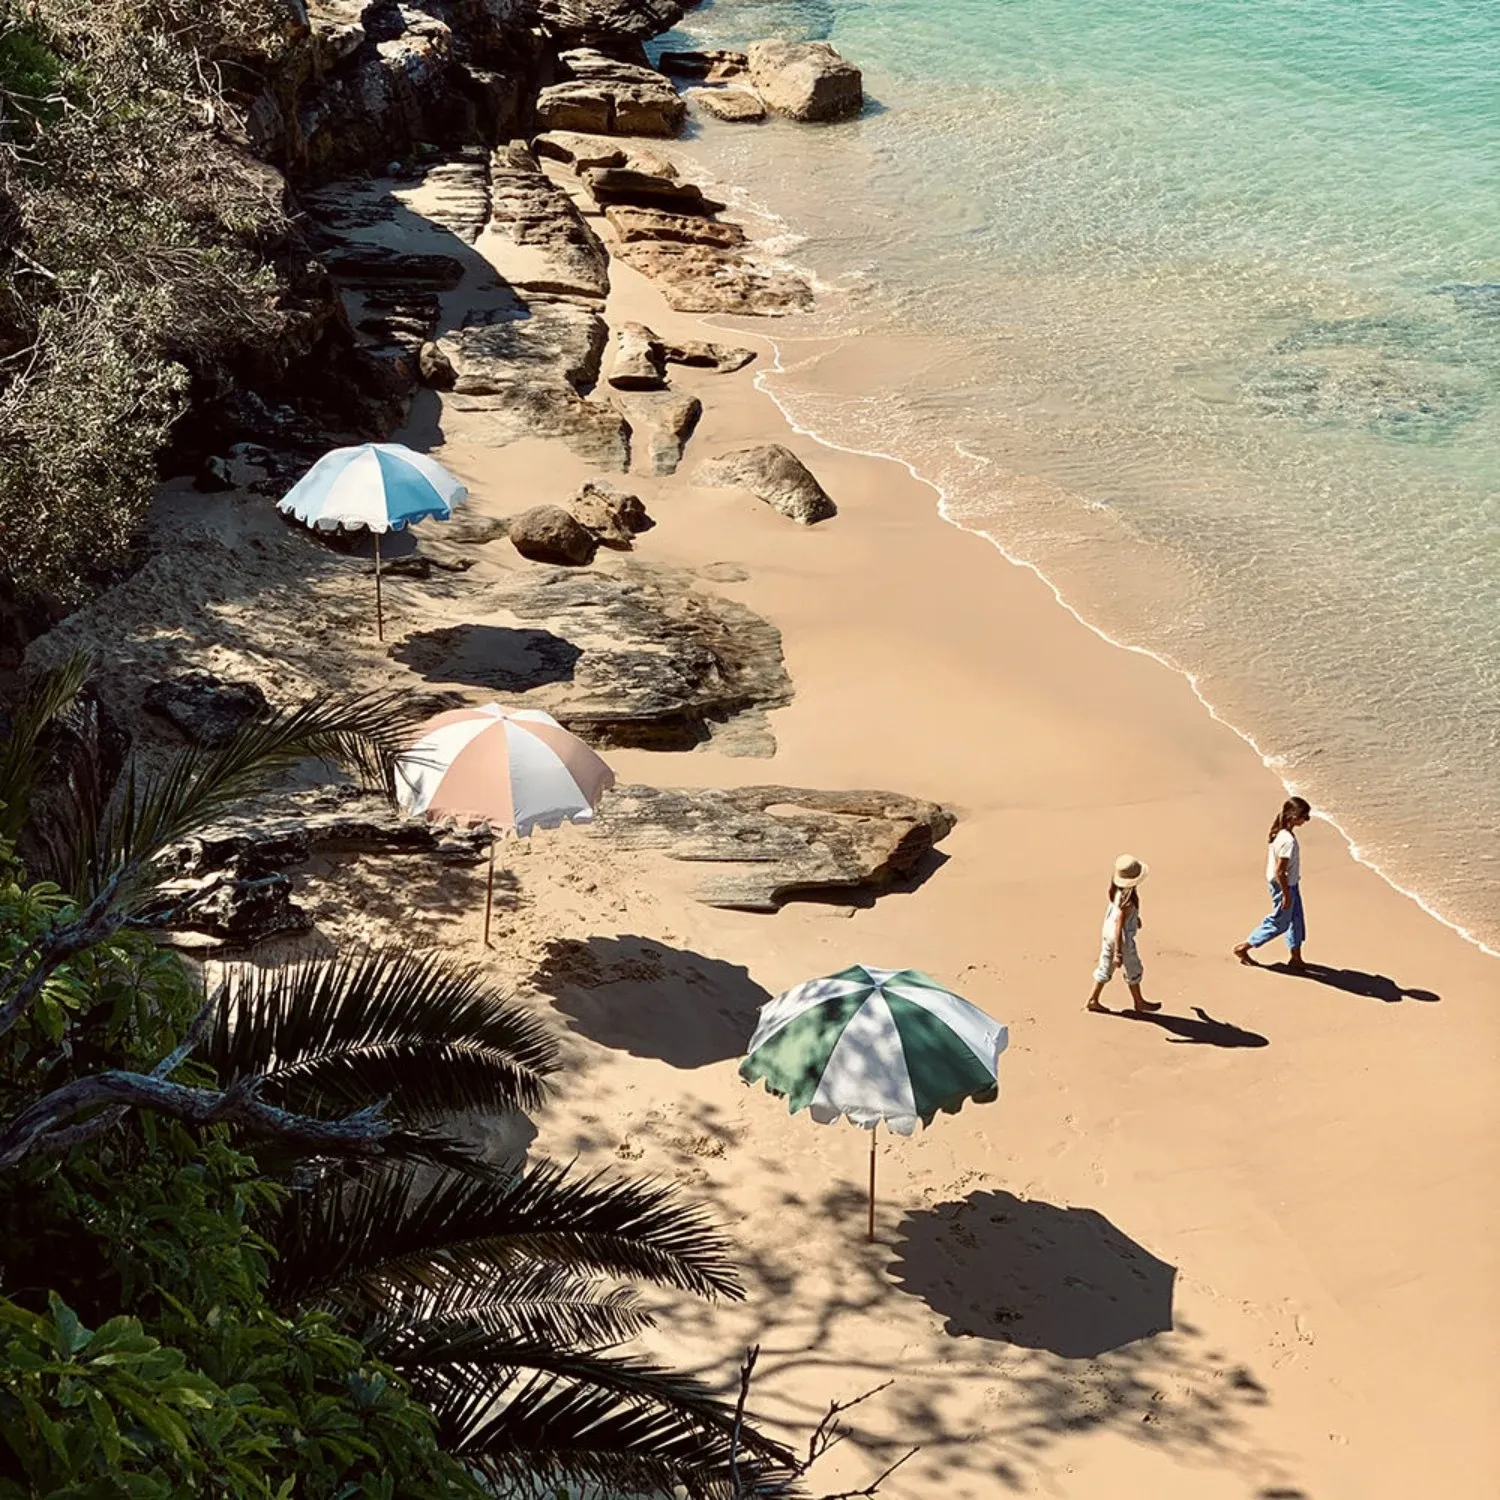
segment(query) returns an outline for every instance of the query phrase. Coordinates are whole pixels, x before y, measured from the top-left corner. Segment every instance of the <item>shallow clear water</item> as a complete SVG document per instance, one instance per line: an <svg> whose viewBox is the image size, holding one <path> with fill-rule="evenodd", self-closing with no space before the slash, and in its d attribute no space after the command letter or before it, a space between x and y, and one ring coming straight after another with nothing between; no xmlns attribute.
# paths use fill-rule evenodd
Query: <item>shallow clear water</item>
<svg viewBox="0 0 1500 1500"><path fill-rule="evenodd" d="M1193 674L1203 696L1348 833L1365 859L1494 948L1500 941L1500 387L1500 5L1493 0L714 0L666 44L734 45L758 36L826 37L864 69L871 106L860 120L830 127L712 127L693 145L702 162L796 231L787 253L830 285L815 317L775 328L788 370L769 385L795 418L825 438L902 457L943 488L945 513L1041 570L1090 623ZM878 358L852 360L824 341L857 333Z"/></svg>

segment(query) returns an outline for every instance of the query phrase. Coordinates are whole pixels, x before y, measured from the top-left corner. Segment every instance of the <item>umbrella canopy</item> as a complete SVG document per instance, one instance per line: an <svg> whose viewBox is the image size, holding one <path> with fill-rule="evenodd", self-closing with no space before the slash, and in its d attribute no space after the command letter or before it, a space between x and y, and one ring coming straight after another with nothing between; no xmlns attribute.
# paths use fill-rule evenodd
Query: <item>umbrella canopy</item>
<svg viewBox="0 0 1500 1500"><path fill-rule="evenodd" d="M449 519L454 505L466 499L467 488L436 461L397 443L368 443L334 449L320 458L279 503L277 509L318 530L365 528L379 534L431 517Z"/></svg>
<svg viewBox="0 0 1500 1500"><path fill-rule="evenodd" d="M535 827L555 828L565 821L588 822L600 797L614 782L613 772L594 751L545 713L534 710L507 711L496 703L442 713L424 723L419 738L396 764L396 788L399 805L410 814L471 825L488 824L494 832L528 836Z"/></svg>
<svg viewBox="0 0 1500 1500"><path fill-rule="evenodd" d="M1008 1042L1007 1028L920 971L854 966L837 974L803 983L766 1004L739 1073L746 1084L764 1080L769 1091L785 1097L792 1114L806 1107L820 1124L842 1117L870 1130L882 1122L898 1134L911 1135L918 1121L928 1125L939 1111L956 1112L968 1098L984 1103L998 1096L998 1059Z"/></svg>

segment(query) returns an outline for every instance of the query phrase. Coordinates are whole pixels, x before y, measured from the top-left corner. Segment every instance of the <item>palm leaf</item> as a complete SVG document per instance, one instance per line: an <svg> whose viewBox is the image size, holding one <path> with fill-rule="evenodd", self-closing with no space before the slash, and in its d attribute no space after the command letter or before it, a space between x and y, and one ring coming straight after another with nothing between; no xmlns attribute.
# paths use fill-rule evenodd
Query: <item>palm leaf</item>
<svg viewBox="0 0 1500 1500"><path fill-rule="evenodd" d="M452 1330L455 1336L478 1335L521 1345L540 1342L555 1348L601 1349L622 1343L652 1324L633 1289L602 1284L569 1268L542 1264L525 1264L500 1268L490 1273L482 1283L456 1280L437 1291L403 1295L388 1312L360 1334L373 1347L411 1327Z"/></svg>
<svg viewBox="0 0 1500 1500"><path fill-rule="evenodd" d="M670 1492L677 1484L700 1496L731 1494L730 1453L736 1452L741 1495L772 1496L793 1493L798 1469L790 1451L757 1431L751 1420L742 1425L737 1451L732 1444L734 1409L693 1380L644 1361L623 1357L555 1352L541 1345L512 1350L514 1362L447 1363L418 1345L408 1352L387 1355L437 1417L441 1445L502 1489L521 1488L537 1476L598 1484L609 1492Z"/></svg>
<svg viewBox="0 0 1500 1500"><path fill-rule="evenodd" d="M650 1281L707 1296L742 1297L726 1240L701 1211L681 1204L670 1185L605 1181L599 1175L569 1180L566 1169L542 1163L508 1179L486 1171L422 1171L395 1163L373 1167L346 1191L291 1194L277 1223L265 1231L281 1257L273 1273L273 1295L284 1305L323 1301L380 1311L404 1294L440 1290L464 1279L479 1280L518 1263L538 1262Z"/></svg>
<svg viewBox="0 0 1500 1500"><path fill-rule="evenodd" d="M212 820L240 800L266 789L277 776L312 755L354 767L366 781L390 792L392 767L414 727L396 694L344 699L317 699L297 709L246 723L228 743L216 748L196 747L179 752L162 772L143 772L133 760L104 817L95 819L85 807L76 810L67 847L57 851L52 877L82 903L107 891L126 909L150 889L155 874L151 863L164 849Z"/></svg>
<svg viewBox="0 0 1500 1500"><path fill-rule="evenodd" d="M378 950L273 969L241 969L232 975L213 1030L200 1053L224 1086L248 1077L263 1077L262 1097L299 1113L346 1112L376 1099L386 1100L391 1117L415 1122L474 1109L497 1113L538 1107L546 1094L545 1077L559 1066L556 1046L542 1022L511 1003L483 981L475 968L457 966L436 955L404 950Z"/></svg>
<svg viewBox="0 0 1500 1500"><path fill-rule="evenodd" d="M92 663L83 653L74 653L55 669L41 674L29 682L12 711L8 735L0 745L0 841L14 843L28 819L38 776L46 758L38 752L39 741L49 726L73 704L87 677Z"/></svg>

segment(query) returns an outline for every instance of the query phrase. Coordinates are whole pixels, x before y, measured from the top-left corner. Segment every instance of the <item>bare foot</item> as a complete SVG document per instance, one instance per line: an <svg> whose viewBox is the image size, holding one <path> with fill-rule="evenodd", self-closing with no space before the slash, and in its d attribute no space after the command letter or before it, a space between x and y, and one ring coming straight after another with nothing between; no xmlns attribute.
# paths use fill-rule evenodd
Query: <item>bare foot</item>
<svg viewBox="0 0 1500 1500"><path fill-rule="evenodd" d="M1143 998L1134 1002L1134 1009L1139 1013L1149 1013L1158 1011L1162 1008L1160 1003L1147 1000Z"/></svg>
<svg viewBox="0 0 1500 1500"><path fill-rule="evenodd" d="M1108 1009L1102 1005L1098 999L1090 999L1087 1003L1086 1008L1088 1011L1098 1013L1109 1013Z"/></svg>
<svg viewBox="0 0 1500 1500"><path fill-rule="evenodd" d="M1309 969L1306 962L1299 958L1293 958L1287 960L1286 967L1290 972L1299 973L1305 972Z"/></svg>
<svg viewBox="0 0 1500 1500"><path fill-rule="evenodd" d="M1249 943L1240 943L1234 947L1233 952L1240 962L1248 966L1258 966L1250 955L1251 951Z"/></svg>

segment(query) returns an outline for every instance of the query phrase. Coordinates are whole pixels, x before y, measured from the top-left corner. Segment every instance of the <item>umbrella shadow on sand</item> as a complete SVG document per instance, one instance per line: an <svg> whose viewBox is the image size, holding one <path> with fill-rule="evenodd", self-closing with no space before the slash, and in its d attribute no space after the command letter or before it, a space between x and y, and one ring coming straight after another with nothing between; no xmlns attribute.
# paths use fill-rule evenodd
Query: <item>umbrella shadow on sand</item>
<svg viewBox="0 0 1500 1500"><path fill-rule="evenodd" d="M601 1044L639 1056L657 1058L679 1068L691 1069L742 1056L755 1028L760 1007L771 998L745 968L634 934L614 938L552 939L531 983L552 997L557 1010L567 1017L574 1030Z"/></svg>
<svg viewBox="0 0 1500 1500"><path fill-rule="evenodd" d="M1094 1210L1021 1199L1004 1191L986 1191L905 1215L890 1275L899 1288L925 1301L945 1322L949 1335L984 1338L1073 1359L1091 1359L1172 1329L1175 1268L1152 1255Z"/></svg>

